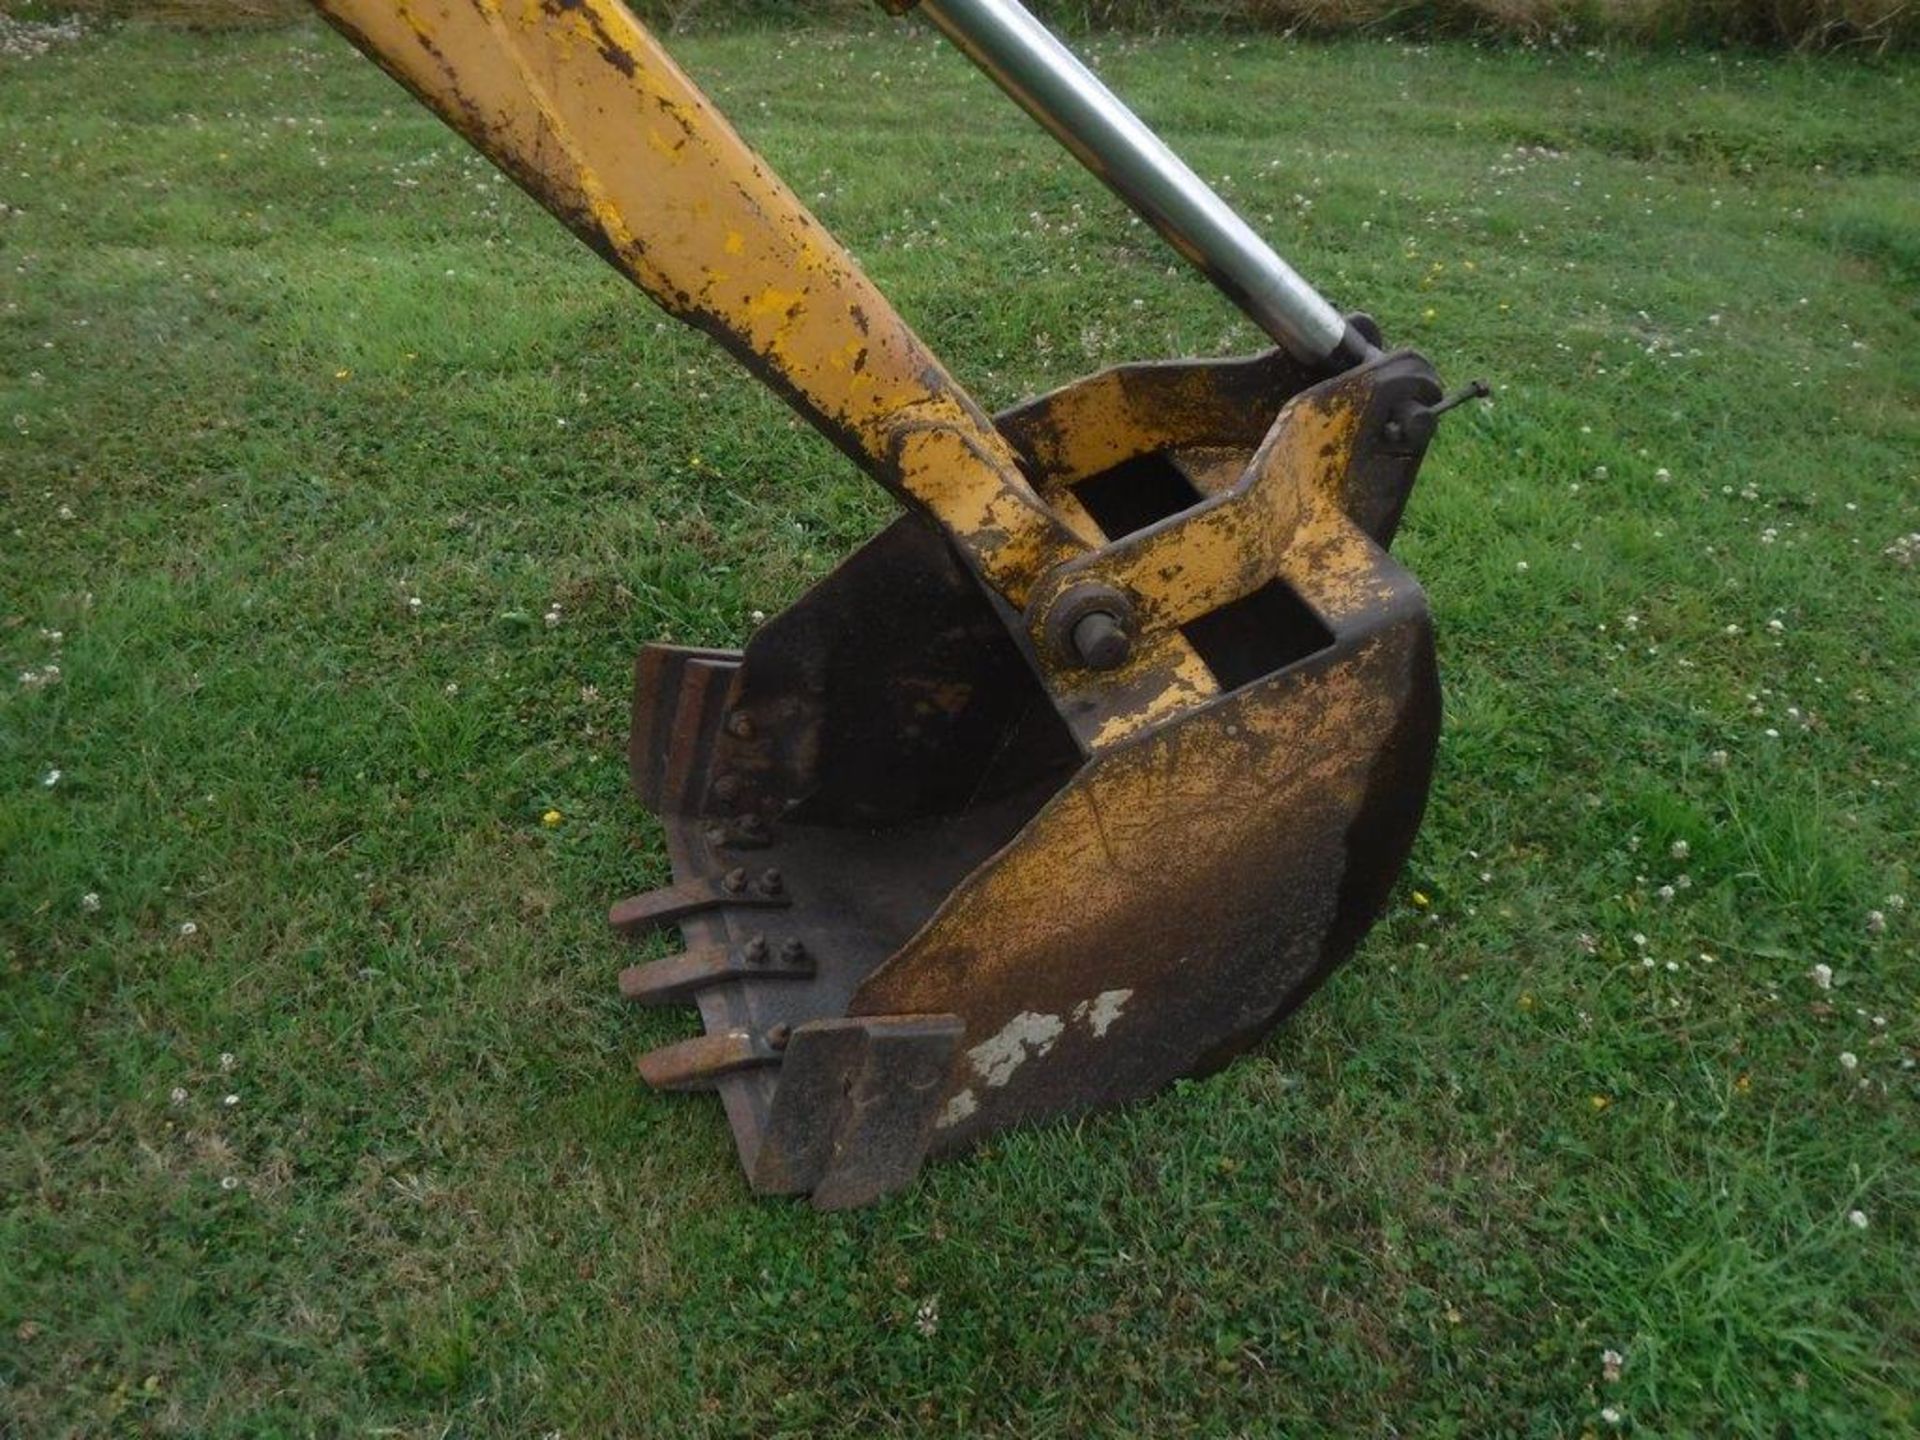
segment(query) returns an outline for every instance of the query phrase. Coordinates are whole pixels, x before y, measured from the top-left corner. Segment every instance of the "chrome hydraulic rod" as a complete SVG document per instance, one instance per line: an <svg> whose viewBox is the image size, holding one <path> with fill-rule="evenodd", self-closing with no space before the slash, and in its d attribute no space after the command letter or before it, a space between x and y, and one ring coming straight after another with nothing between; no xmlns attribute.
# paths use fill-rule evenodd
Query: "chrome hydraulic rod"
<svg viewBox="0 0 1920 1440"><path fill-rule="evenodd" d="M1203 273L1253 321L1302 362L1359 361L1370 349L1338 312L1017 0L919 0L918 9L1007 93ZM892 0L888 8L905 10L912 0Z"/></svg>

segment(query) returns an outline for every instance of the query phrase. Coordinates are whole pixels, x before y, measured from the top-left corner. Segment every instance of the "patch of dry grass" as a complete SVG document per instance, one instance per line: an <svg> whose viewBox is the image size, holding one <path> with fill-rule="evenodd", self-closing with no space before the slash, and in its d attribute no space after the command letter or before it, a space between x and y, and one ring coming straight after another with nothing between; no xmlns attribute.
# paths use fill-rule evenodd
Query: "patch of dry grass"
<svg viewBox="0 0 1920 1440"><path fill-rule="evenodd" d="M1333 34L1361 31L1498 38L1529 44L1564 45L1598 42L1644 44L1718 44L1818 50L1856 48L1879 52L1912 46L1920 36L1920 9L1910 0L1170 0L1069 0L1051 7L1058 16L1093 25L1143 29L1240 28L1276 33Z"/></svg>
<svg viewBox="0 0 1920 1440"><path fill-rule="evenodd" d="M1142 31L1233 30L1287 34L1391 33L1412 36L1468 36L1550 46L1608 43L1657 46L1679 44L1732 45L1819 51L1841 49L1878 53L1913 48L1920 39L1920 4L1913 0L1029 0L1034 10L1067 27ZM868 0L636 0L632 7L649 22L671 32L715 29L745 23L788 23L872 19L878 11ZM189 28L224 28L283 23L306 15L305 0L59 0L28 7L112 20L135 18Z"/></svg>

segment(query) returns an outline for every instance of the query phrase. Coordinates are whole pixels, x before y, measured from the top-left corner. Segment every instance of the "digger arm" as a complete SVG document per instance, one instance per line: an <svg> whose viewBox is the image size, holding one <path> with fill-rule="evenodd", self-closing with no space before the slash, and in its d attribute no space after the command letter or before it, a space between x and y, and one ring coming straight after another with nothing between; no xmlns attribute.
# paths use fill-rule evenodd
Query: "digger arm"
<svg viewBox="0 0 1920 1440"><path fill-rule="evenodd" d="M1440 698L1426 598L1386 550L1438 415L1457 403L1418 354L1382 351L1371 322L1335 312L1013 0L917 0L919 8L1284 347L1252 360L1120 366L989 421L824 230L616 0L315 0L328 19L670 313L710 334L922 517L892 525L736 653L649 645L638 658L630 758L636 791L662 816L675 882L612 908L622 934L677 926L686 949L624 971L621 992L640 1004L694 999L708 1033L647 1054L639 1069L656 1086L719 1089L755 1189L857 1205L906 1183L926 1154L955 1150L1008 1125L1120 1103L1221 1064L1288 1012L1357 944L1404 864L1432 773Z"/></svg>
<svg viewBox="0 0 1920 1440"><path fill-rule="evenodd" d="M932 514L985 581L1018 609L1039 576L1088 548L1029 488L1005 439L827 231L756 155L648 32L615 0L316 0L324 17L671 314L712 336L892 493Z"/></svg>

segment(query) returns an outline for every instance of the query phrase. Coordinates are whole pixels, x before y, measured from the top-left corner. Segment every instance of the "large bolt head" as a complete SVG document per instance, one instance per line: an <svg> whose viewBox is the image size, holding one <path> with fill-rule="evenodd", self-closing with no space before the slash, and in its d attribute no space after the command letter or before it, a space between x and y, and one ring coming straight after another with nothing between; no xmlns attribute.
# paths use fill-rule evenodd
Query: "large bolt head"
<svg viewBox="0 0 1920 1440"><path fill-rule="evenodd" d="M1115 587L1097 580L1071 584L1048 604L1041 626L1047 653L1059 664L1096 670L1112 670L1124 666L1131 656L1136 622L1132 600Z"/></svg>
<svg viewBox="0 0 1920 1440"><path fill-rule="evenodd" d="M1081 616L1072 629L1072 645L1081 663L1094 670L1111 670L1121 667L1131 655L1132 638L1114 616L1105 611L1093 611Z"/></svg>

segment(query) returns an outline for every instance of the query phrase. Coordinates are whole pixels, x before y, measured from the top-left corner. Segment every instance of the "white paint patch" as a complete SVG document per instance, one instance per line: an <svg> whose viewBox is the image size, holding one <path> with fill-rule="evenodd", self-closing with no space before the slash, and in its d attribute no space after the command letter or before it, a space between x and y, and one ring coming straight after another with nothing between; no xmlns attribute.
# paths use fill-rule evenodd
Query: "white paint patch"
<svg viewBox="0 0 1920 1440"><path fill-rule="evenodd" d="M1055 1015L1024 1011L1016 1015L997 1035L966 1051L972 1068L985 1084L992 1087L1004 1087L1018 1067L1031 1057L1043 1057L1048 1053L1065 1029L1063 1021Z"/></svg>
<svg viewBox="0 0 1920 1440"><path fill-rule="evenodd" d="M1072 1015L1074 1021L1087 1024L1096 1038L1104 1037L1109 1027L1118 1019L1125 1004L1134 992L1129 988L1105 991L1090 1000L1083 1001L1074 1008Z"/></svg>
<svg viewBox="0 0 1920 1440"><path fill-rule="evenodd" d="M942 1129L948 1128L964 1120L977 1111L978 1101L971 1089L965 1089L955 1094L949 1101L942 1114L936 1121L936 1128Z"/></svg>

